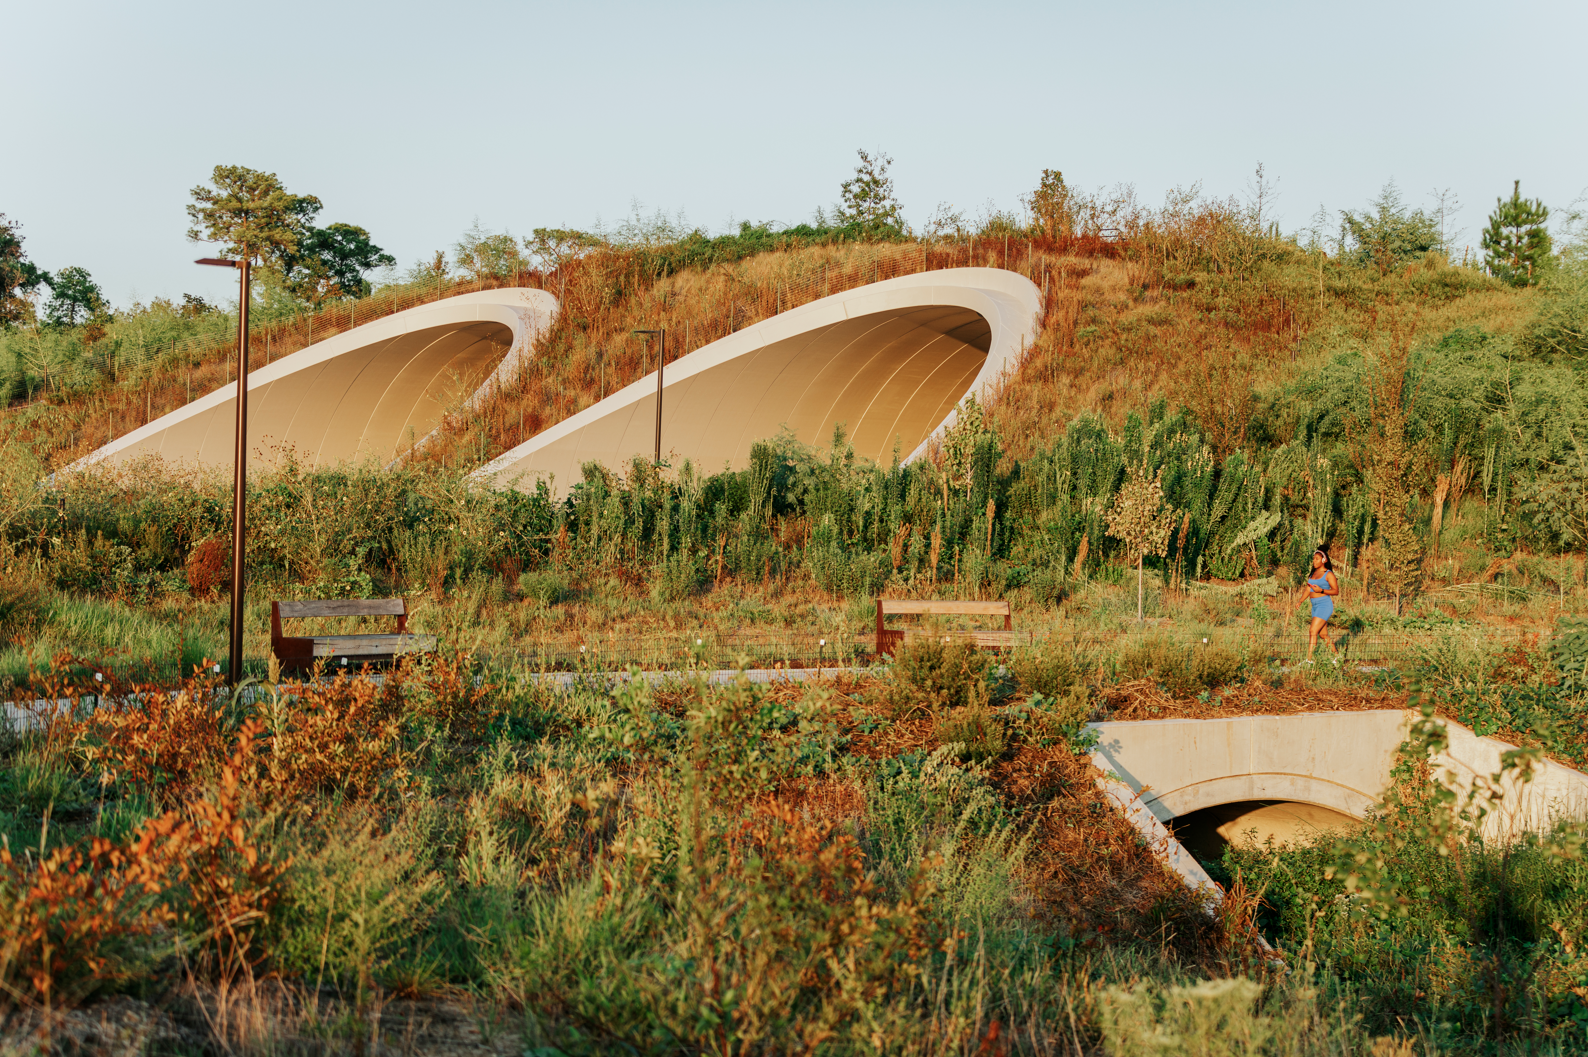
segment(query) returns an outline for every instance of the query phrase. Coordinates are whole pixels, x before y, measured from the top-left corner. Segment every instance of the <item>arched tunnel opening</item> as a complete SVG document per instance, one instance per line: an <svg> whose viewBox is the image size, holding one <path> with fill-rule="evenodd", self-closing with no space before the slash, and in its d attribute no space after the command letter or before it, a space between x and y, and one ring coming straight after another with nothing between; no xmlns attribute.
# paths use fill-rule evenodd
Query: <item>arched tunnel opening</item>
<svg viewBox="0 0 1588 1057"><path fill-rule="evenodd" d="M1178 841L1200 862L1217 864L1222 858L1225 848L1232 844L1254 843L1260 846L1271 838L1276 844L1314 841L1352 828L1360 824L1358 819L1339 811L1313 804L1278 800L1247 800L1215 805L1189 812L1171 820L1166 824Z"/></svg>

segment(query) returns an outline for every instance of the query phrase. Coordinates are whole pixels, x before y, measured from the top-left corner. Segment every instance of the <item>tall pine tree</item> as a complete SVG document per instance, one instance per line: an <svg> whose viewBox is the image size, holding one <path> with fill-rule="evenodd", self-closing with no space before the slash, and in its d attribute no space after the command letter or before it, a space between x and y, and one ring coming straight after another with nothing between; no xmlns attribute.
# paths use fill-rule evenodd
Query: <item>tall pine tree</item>
<svg viewBox="0 0 1588 1057"><path fill-rule="evenodd" d="M1482 235L1482 246L1486 253L1486 264L1490 273L1514 286L1532 285L1539 281L1541 265L1551 252L1551 239L1544 225L1550 213L1541 200L1521 198L1518 179L1514 184L1512 197L1508 200L1497 199L1497 207Z"/></svg>

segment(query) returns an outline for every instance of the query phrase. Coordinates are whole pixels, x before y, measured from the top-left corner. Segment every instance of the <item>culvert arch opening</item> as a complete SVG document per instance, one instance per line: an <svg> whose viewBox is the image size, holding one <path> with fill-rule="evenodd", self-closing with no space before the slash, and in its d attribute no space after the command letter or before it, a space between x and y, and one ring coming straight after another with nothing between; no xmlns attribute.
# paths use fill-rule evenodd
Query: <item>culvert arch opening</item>
<svg viewBox="0 0 1588 1057"><path fill-rule="evenodd" d="M1328 807L1296 801L1270 800L1248 800L1204 807L1173 818L1167 824L1169 831L1200 862L1219 862L1227 846L1254 843L1260 846L1269 841L1279 844L1316 841L1347 832L1360 823L1356 817Z"/></svg>

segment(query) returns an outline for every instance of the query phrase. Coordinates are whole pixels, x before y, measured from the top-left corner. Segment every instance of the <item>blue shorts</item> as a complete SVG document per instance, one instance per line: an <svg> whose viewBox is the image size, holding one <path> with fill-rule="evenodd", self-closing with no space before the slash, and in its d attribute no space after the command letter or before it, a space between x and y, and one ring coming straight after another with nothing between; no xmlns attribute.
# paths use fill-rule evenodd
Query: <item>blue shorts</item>
<svg viewBox="0 0 1588 1057"><path fill-rule="evenodd" d="M1329 619L1334 611L1334 603L1332 597L1315 597L1311 599L1311 611L1313 619Z"/></svg>

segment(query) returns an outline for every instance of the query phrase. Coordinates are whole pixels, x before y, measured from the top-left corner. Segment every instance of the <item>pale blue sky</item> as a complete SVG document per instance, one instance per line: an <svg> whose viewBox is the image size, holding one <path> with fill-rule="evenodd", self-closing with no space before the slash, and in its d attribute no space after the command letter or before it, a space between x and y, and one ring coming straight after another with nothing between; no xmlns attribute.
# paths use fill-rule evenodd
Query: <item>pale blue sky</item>
<svg viewBox="0 0 1588 1057"><path fill-rule="evenodd" d="M219 162L275 171L292 191L321 196L321 220L360 223L404 265L452 244L472 222L512 231L620 220L634 199L718 232L733 218L797 223L835 198L860 146L888 151L907 218L918 225L943 200L974 215L989 202L1010 209L1048 166L1087 189L1129 180L1154 205L1171 186L1199 181L1210 195L1242 194L1259 159L1278 182L1285 230L1300 228L1317 208L1360 207L1393 177L1414 206L1436 187L1455 189L1465 207L1456 224L1474 246L1485 215L1520 176L1524 194L1564 207L1588 188L1588 94L1582 83L1588 3L1413 3L679 4L39 3L4 0L0 13L9 91L0 181L0 211L23 223L29 255L44 268L86 266L117 304L187 291L223 298L229 279L189 263L207 249L185 242L187 192Z"/></svg>

